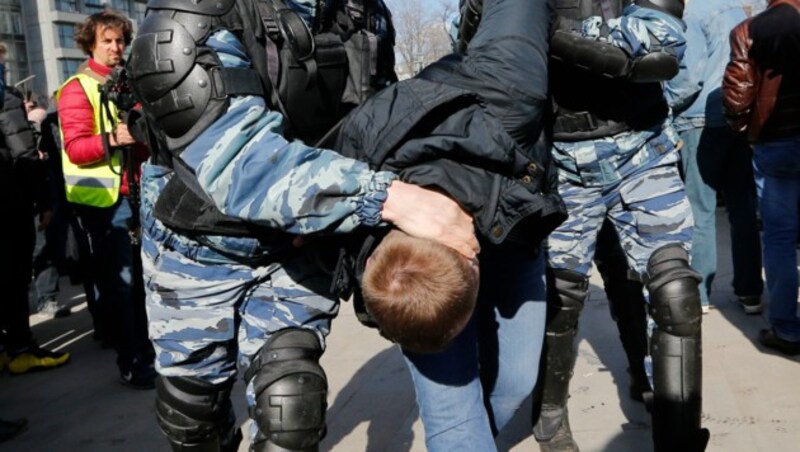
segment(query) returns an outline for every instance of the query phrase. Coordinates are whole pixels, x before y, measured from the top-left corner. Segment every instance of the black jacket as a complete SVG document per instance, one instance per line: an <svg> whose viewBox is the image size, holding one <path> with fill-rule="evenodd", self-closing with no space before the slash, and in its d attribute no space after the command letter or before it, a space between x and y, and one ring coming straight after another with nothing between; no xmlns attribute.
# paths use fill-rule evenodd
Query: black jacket
<svg viewBox="0 0 800 452"><path fill-rule="evenodd" d="M30 208L35 202L41 211L49 209L49 202L44 167L38 158L37 148L32 127L27 120L22 92L10 87L6 87L3 106L0 110L0 207L5 208L15 207L22 208Z"/></svg>
<svg viewBox="0 0 800 452"><path fill-rule="evenodd" d="M440 77L443 62L438 62L439 71L403 81L384 89L350 114L342 124L334 149L349 157L368 162L372 168L397 172L404 181L425 187L438 187L455 199L468 211L473 214L478 232L491 243L499 244L507 239L535 247L558 225L566 218L566 208L555 190L556 174L551 165L548 147L541 132L535 144L524 146L508 134L498 118L503 116L485 109L481 98L472 91L457 87ZM452 55L452 64L458 64L458 56Z"/></svg>

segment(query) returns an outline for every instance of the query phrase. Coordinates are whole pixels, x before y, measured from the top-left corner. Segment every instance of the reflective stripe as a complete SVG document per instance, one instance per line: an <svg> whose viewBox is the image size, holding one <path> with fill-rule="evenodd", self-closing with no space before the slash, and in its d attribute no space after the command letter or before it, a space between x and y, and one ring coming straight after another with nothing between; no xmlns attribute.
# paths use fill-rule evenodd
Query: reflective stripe
<svg viewBox="0 0 800 452"><path fill-rule="evenodd" d="M65 181L67 185L86 187L110 189L117 187L116 180L118 178L94 177L89 177L74 175L65 175Z"/></svg>
<svg viewBox="0 0 800 452"><path fill-rule="evenodd" d="M65 188L68 202L96 207L109 207L115 204L118 200L121 181L121 165L118 151L113 154L111 160L111 166L104 160L91 165L76 165L71 162L64 149L62 149L62 168L65 180ZM93 134L100 134L100 123L103 122L106 130L110 132L116 122L117 110L113 103L109 105L111 119L107 117L100 103L100 92L98 88L101 83L96 74L92 73L90 69L84 66L78 74L65 81L59 89L56 95L56 100L60 98L62 88L74 80L78 80L93 110ZM64 142L62 131L62 143Z"/></svg>

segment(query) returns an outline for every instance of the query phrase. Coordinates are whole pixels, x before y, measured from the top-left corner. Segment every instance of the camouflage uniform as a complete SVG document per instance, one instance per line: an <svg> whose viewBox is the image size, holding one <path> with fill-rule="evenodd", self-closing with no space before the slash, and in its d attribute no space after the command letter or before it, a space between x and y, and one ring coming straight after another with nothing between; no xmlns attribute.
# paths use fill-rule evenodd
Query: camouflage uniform
<svg viewBox="0 0 800 452"><path fill-rule="evenodd" d="M606 219L614 226L631 269L643 278L648 287L651 316L651 349L655 355L651 382L654 386L653 428L656 451L678 450L677 442L684 441L692 447L707 440L707 431L700 429L700 308L697 287L698 276L689 266L687 253L691 242L693 219L678 168L680 142L667 109L695 94L698 87L684 66L678 76L661 85L665 102L661 119L656 121L628 116L629 129L596 138L586 139L575 133L573 141L555 141L552 153L559 169L559 192L567 206L569 218L548 237L548 306L547 351L545 371L540 377L542 399L538 402L534 433L543 451L572 451L578 449L571 435L566 408L569 381L574 363L574 341L578 325L578 317L585 299L599 230ZM685 47L683 24L674 17L659 10L628 4L619 17L607 20L594 16L579 22L583 39L604 41L623 50L629 58L635 59L654 52L665 52L681 63ZM597 99L619 100L620 110L632 105L627 99L613 98L595 88ZM601 105L599 118L606 118L604 108L614 111L614 105ZM684 390L680 395L671 393L677 386ZM636 124L635 120L651 122L649 126ZM639 88L628 81L632 92ZM660 95L656 88L650 95ZM640 111L645 116L654 112Z"/></svg>
<svg viewBox="0 0 800 452"><path fill-rule="evenodd" d="M150 335L156 349L158 373L168 377L192 377L217 385L233 382L238 369L247 369L253 358L276 331L299 327L315 332L322 345L339 306L334 296L329 293L330 279L298 249L292 247L290 234L343 233L362 225L374 226L380 223L380 209L393 173L369 171L367 164L342 157L333 151L311 147L298 141L288 142L282 135L283 116L267 108L262 97L240 96L233 98L227 112L196 138L181 154L181 158L194 172L200 185L224 214L277 230L273 237L243 237L196 235L189 236L169 228L152 215L155 202L174 172L152 163L144 165L142 177L143 256ZM207 45L216 50L225 67L250 67L246 52L232 33L221 29L208 38ZM252 382L248 382L247 399L252 409L255 405ZM312 2L302 2L302 13L313 14ZM256 437L257 427L254 422L250 440Z"/></svg>
<svg viewBox="0 0 800 452"><path fill-rule="evenodd" d="M569 269L588 276L591 270L597 234L604 219L608 217L615 227L632 269L643 275L650 255L657 249L669 243L681 243L688 248L691 240L692 221L691 212L677 166L679 158L676 134L669 123L665 123L648 132L632 132L596 141L573 143L554 143L555 151L559 164L559 192L568 207L569 218L552 233L548 240L548 263L553 268ZM629 159L619 158L620 154L624 155L626 144L632 142L639 144L632 155L628 150ZM582 162L577 170L566 165ZM565 164L562 159L565 155L574 159ZM613 161L622 162L621 166L613 167Z"/></svg>
<svg viewBox="0 0 800 452"><path fill-rule="evenodd" d="M653 251L669 243L682 243L687 249L690 245L692 224L691 211L678 170L679 154L679 139L669 119L646 130L635 130L600 139L576 142L555 142L553 156L559 168L559 192L567 204L570 217L550 235L548 242L548 262L550 267L570 269L589 276L596 237L603 220L607 216L615 226L632 269L642 274ZM610 29L608 40L635 57L645 54L658 47L681 58L686 45L680 24L653 10L629 6L624 16L605 22ZM696 91L696 87L691 80L681 78L665 87L671 103ZM599 40L602 18L594 17L583 22L583 36Z"/></svg>

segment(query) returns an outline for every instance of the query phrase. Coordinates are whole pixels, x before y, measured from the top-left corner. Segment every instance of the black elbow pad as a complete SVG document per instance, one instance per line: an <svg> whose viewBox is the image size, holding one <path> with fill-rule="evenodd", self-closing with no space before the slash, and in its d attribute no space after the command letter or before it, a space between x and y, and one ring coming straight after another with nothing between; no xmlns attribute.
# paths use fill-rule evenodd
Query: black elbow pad
<svg viewBox="0 0 800 452"><path fill-rule="evenodd" d="M605 42L590 40L569 32L556 30L551 39L551 57L555 60L562 62L567 65L584 69L591 73L613 79L625 78L629 76L633 66L630 56L622 49Z"/></svg>
<svg viewBox="0 0 800 452"><path fill-rule="evenodd" d="M661 82L670 80L678 74L679 70L679 64L677 58L671 55L661 52L656 52L648 54L636 59L629 77L632 82L640 83Z"/></svg>

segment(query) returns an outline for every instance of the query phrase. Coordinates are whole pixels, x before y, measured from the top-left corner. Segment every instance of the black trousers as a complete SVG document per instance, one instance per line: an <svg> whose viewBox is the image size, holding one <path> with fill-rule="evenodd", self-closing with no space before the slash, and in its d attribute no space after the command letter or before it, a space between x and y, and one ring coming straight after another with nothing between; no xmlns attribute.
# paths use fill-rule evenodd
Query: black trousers
<svg viewBox="0 0 800 452"><path fill-rule="evenodd" d="M0 222L0 329L2 333L0 341L8 351L15 351L30 345L33 340L29 322L29 307L28 292L32 277L32 257L35 241L35 231L32 205L0 205L0 209L3 213L3 218Z"/></svg>

